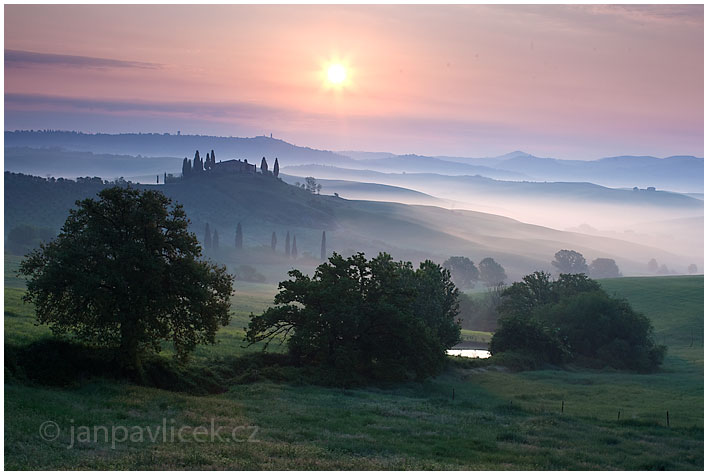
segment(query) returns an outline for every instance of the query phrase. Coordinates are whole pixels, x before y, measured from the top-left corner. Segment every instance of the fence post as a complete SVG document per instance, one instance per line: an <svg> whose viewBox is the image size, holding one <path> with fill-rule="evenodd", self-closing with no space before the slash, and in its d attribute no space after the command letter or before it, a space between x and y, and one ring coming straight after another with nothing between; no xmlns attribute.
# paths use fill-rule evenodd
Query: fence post
<svg viewBox="0 0 708 475"><path fill-rule="evenodd" d="M666 414L666 421L667 427L670 427L670 423L669 412L667 409Z"/></svg>
<svg viewBox="0 0 708 475"><path fill-rule="evenodd" d="M564 412L564 400L562 400L561 411L562 415Z"/></svg>

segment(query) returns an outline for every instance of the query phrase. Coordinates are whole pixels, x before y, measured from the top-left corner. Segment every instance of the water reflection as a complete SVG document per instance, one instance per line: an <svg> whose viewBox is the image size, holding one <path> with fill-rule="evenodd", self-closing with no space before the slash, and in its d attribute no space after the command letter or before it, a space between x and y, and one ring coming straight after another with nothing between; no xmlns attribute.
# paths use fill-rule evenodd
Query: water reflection
<svg viewBox="0 0 708 475"><path fill-rule="evenodd" d="M449 349L446 354L453 356L459 356L471 358L487 358L491 356L489 350L473 349Z"/></svg>

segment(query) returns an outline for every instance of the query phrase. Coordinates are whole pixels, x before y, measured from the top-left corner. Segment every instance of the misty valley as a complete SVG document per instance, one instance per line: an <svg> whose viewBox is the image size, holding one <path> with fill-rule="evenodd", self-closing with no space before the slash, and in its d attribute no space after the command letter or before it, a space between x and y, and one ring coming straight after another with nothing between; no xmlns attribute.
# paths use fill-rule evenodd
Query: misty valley
<svg viewBox="0 0 708 475"><path fill-rule="evenodd" d="M118 415L136 399L161 399L160 406L212 414L214 401L227 402L239 420L226 422L235 433L253 424L270 445L246 447L228 466L260 468L292 443L306 452L274 466L312 469L315 458L329 468L343 468L340 450L351 451L356 468L400 468L408 466L376 452L366 440L390 440L389 429L364 429L396 414L398 431L429 430L448 441L450 428L433 422L439 418L460 418L482 428L429 455L415 455L422 447L412 439L395 449L418 465L434 462L434 468L494 468L502 459L522 468L648 468L644 457L599 460L590 454L601 432L621 446L618 458L660 442L673 455L650 462L661 468L692 468L703 461L697 449L702 403L702 323L703 197L693 169L674 173L666 186L631 187L633 157L626 157L625 187L611 188L583 182L555 182L551 171L536 170L537 182L519 171L475 165L482 159L415 157L406 173L391 173L391 167L404 168L401 156L311 151L272 138L232 139L209 137L213 143L187 157L142 154L137 150L172 152L175 140L192 148L203 145L206 137L162 134L99 135L49 132L5 132L5 328L9 407L33 421L53 415L38 406L41 397L77 399L91 414L105 397L87 392L93 378L108 378L100 389ZM132 291L119 291L122 259L104 261L105 270L82 271L89 261L127 252L108 233L130 208L138 219L164 230L148 240L169 239L171 229L180 229L190 253L201 253L205 266L190 277L184 265L162 272L147 254L136 262L133 283L149 295L160 294L181 280L210 275L213 297L191 296L189 331L174 333L163 328L173 309L149 323L153 336L126 346L125 326L112 323ZM144 468L154 466L119 450L107 458L97 455L104 441L90 441L81 455L59 446L28 464L11 456L9 467L99 467ZM339 434L331 438L279 435L274 417L252 416L255 406L284 414L277 424L293 430L301 397L314 402L322 416L308 416L309 428ZM161 467L199 467L203 464L169 451L157 453L142 439L125 450L151 451ZM542 447L570 437L576 442L575 463ZM132 422L159 426L159 413L141 411ZM161 201L166 213L141 218L151 200ZM57 441L73 447L77 435L59 429ZM78 336L88 329L77 318L92 322L99 339ZM552 432L532 430L531 421L557 426ZM25 426L14 423L5 429L21 439ZM202 455L204 462L215 457L222 444ZM34 325L35 308L48 327ZM640 399L621 396L642 387ZM677 386L686 397L677 400L670 396ZM285 402L266 393L286 391ZM587 435L570 435L579 424ZM356 407L357 417L338 408ZM489 159L489 164L501 167L503 159ZM324 460L310 450L326 450ZM336 166L321 163L334 155ZM60 303L57 288L67 288ZM471 462L484 453L486 463ZM76 291L85 296L70 304Z"/></svg>

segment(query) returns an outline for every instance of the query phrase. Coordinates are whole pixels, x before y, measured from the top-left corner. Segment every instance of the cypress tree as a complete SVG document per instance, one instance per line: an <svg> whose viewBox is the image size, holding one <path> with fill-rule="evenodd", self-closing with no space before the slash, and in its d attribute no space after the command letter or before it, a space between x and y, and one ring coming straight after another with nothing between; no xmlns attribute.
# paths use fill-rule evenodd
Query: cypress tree
<svg viewBox="0 0 708 475"><path fill-rule="evenodd" d="M218 249L219 247L219 238L218 234L217 229L214 229L213 237L212 241L212 245L213 249Z"/></svg>
<svg viewBox="0 0 708 475"><path fill-rule="evenodd" d="M164 175L163 184L166 184L166 172L164 172Z"/></svg>
<svg viewBox="0 0 708 475"><path fill-rule="evenodd" d="M210 249L212 244L211 239L211 235L210 228L208 223L206 223L205 230L204 239L204 243L205 249Z"/></svg>
<svg viewBox="0 0 708 475"><path fill-rule="evenodd" d="M275 162L273 168L273 175L276 177L278 177L279 173L279 166L278 159L276 156Z"/></svg>
<svg viewBox="0 0 708 475"><path fill-rule="evenodd" d="M200 172L203 171L203 166L199 153L197 149L193 162L193 170L195 174Z"/></svg>
<svg viewBox="0 0 708 475"><path fill-rule="evenodd" d="M268 167L267 162L265 157L263 157L262 160L260 167L261 168L261 172L263 175L267 175L268 173Z"/></svg>
<svg viewBox="0 0 708 475"><path fill-rule="evenodd" d="M290 257L291 252L290 247L290 239L289 230L286 235L285 248L285 253L287 257Z"/></svg>
<svg viewBox="0 0 708 475"><path fill-rule="evenodd" d="M243 248L243 242L242 227L240 221L237 225L235 237L235 248L239 250Z"/></svg>
<svg viewBox="0 0 708 475"><path fill-rule="evenodd" d="M321 260L325 260L326 258L326 235L324 230L322 234L321 245Z"/></svg>
<svg viewBox="0 0 708 475"><path fill-rule="evenodd" d="M211 150L211 154L210 159L211 163L210 165L210 169L213 169L215 165L215 155L214 150Z"/></svg>
<svg viewBox="0 0 708 475"><path fill-rule="evenodd" d="M186 157L185 157L183 161L182 168L182 176L183 178L186 177L189 173L191 166L190 168L190 163Z"/></svg>
<svg viewBox="0 0 708 475"><path fill-rule="evenodd" d="M297 251L296 238L294 234L293 236L293 240L291 254L292 258L295 259L297 258Z"/></svg>
<svg viewBox="0 0 708 475"><path fill-rule="evenodd" d="M272 233L271 242L271 247L273 252L275 252L277 243L277 239L276 234L275 232Z"/></svg>

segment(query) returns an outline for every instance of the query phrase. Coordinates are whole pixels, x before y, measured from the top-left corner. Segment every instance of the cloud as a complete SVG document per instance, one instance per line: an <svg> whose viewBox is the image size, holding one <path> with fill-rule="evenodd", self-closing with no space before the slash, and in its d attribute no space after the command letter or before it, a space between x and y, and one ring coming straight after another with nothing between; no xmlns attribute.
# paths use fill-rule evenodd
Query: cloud
<svg viewBox="0 0 708 475"><path fill-rule="evenodd" d="M662 5L658 4L650 5L617 5L588 5L584 7L592 13L618 15L623 16L628 19L641 22L650 21L672 21L684 23L685 22L703 24L703 5Z"/></svg>
<svg viewBox="0 0 708 475"><path fill-rule="evenodd" d="M18 50L13 50L5 49L5 67L26 67L39 66L101 69L114 68L157 69L163 68L160 64L148 62L128 61L105 58L47 53L42 53Z"/></svg>
<svg viewBox="0 0 708 475"><path fill-rule="evenodd" d="M52 110L60 110L112 114L125 114L135 113L157 115L172 115L190 117L209 117L214 119L225 118L247 118L272 117L293 118L298 112L289 109L277 108L246 102L219 103L209 102L186 102L182 101L166 102L80 98L33 94L5 93L5 110L31 110L35 111Z"/></svg>
<svg viewBox="0 0 708 475"><path fill-rule="evenodd" d="M5 93L5 111L66 111L118 115L137 114L157 116L168 116L219 121L234 121L247 120L267 124L275 121L279 122L303 125L307 127L328 126L334 127L341 123L343 119L332 115L305 112L294 108L275 107L251 102L199 102L173 101L167 102L128 100L98 99L31 94ZM350 126L368 126L375 122L377 128L382 128L391 132L412 129L425 129L439 133L450 134L467 132L471 129L491 134L510 130L512 125L466 119L398 116L352 115L343 120Z"/></svg>

